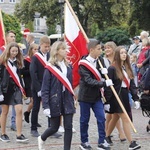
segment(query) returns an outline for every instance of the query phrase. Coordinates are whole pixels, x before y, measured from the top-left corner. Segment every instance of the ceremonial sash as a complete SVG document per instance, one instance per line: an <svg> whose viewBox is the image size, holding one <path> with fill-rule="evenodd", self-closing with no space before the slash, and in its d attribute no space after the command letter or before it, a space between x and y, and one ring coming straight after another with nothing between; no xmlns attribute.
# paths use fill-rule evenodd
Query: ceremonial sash
<svg viewBox="0 0 150 150"><path fill-rule="evenodd" d="M82 65L86 67L86 69L87 67L89 71L90 70L98 81L101 81L101 76L97 69L90 63L86 60L80 60L79 63L79 65Z"/></svg>
<svg viewBox="0 0 150 150"><path fill-rule="evenodd" d="M124 80L123 80L125 83L128 89L129 89L130 86L129 79L127 79L127 74L125 70L123 70L124 78Z"/></svg>
<svg viewBox="0 0 150 150"><path fill-rule="evenodd" d="M26 58L23 58L30 63L31 63L31 59L28 55Z"/></svg>
<svg viewBox="0 0 150 150"><path fill-rule="evenodd" d="M86 60L80 60L79 63L79 65L82 65L89 69L93 74L98 81L101 81L101 76L97 69L91 64ZM104 90L102 87L100 90L103 100L104 104L106 101L106 100L104 96Z"/></svg>
<svg viewBox="0 0 150 150"><path fill-rule="evenodd" d="M24 97L26 94L23 87L22 86L20 82L20 80L17 74L13 69L12 66L8 60L8 64L7 62L8 65L6 67L7 70L10 75L16 84L20 89Z"/></svg>
<svg viewBox="0 0 150 150"><path fill-rule="evenodd" d="M37 52L33 55L37 57L37 58L41 63L41 64L45 67L47 63L42 55L43 54L41 54L38 52Z"/></svg>
<svg viewBox="0 0 150 150"><path fill-rule="evenodd" d="M75 96L73 89L70 82L66 76L57 68L49 63L50 64L47 64L45 68L46 68L55 76L56 76L57 79L68 89L71 93L72 94Z"/></svg>

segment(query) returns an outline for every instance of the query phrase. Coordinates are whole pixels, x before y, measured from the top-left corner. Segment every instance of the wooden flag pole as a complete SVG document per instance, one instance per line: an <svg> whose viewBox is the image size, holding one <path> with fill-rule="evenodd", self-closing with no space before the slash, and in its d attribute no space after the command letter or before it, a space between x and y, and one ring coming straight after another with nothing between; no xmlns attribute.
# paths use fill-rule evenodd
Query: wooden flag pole
<svg viewBox="0 0 150 150"><path fill-rule="evenodd" d="M2 12L0 8L0 20L2 28L3 34L3 36L5 44L6 46L6 40L5 35L4 24L3 23Z"/></svg>
<svg viewBox="0 0 150 150"><path fill-rule="evenodd" d="M132 122L131 121L131 120L128 115L119 97L114 87L112 86L110 86L110 87L116 98L119 104L122 109L122 110L127 118L132 128L135 133L137 132ZM99 59L98 62L101 68L103 68L103 67L101 63ZM105 76L106 80L109 79L108 75L106 74L103 75Z"/></svg>
<svg viewBox="0 0 150 150"><path fill-rule="evenodd" d="M89 42L89 40L85 32L78 19L73 9L72 8L72 7L69 2L70 1L66 0L65 1L71 12L74 18L77 23L77 24L79 27L83 35L87 42L88 44Z"/></svg>

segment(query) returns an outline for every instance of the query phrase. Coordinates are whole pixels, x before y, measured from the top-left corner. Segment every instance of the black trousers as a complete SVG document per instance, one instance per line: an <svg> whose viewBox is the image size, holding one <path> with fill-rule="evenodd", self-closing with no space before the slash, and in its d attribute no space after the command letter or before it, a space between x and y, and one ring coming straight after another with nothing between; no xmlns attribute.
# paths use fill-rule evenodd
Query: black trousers
<svg viewBox="0 0 150 150"><path fill-rule="evenodd" d="M70 115L63 115L63 122L65 131L64 134L64 150L69 150L71 149L72 133L72 126L73 114L68 114ZM44 141L50 136L58 131L58 129L60 125L60 116L56 117L54 117L50 119L51 125L49 128L45 130L45 132L41 135L41 139Z"/></svg>
<svg viewBox="0 0 150 150"><path fill-rule="evenodd" d="M40 108L41 101L41 97L39 97L37 96L37 92L33 90L32 92L33 100L33 106L31 116L31 130L37 130L38 116Z"/></svg>

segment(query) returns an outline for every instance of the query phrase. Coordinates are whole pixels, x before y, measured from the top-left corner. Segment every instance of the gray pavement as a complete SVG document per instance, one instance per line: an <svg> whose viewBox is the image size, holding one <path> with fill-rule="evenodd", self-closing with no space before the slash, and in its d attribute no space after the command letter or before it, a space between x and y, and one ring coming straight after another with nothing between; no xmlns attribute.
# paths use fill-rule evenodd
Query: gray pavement
<svg viewBox="0 0 150 150"><path fill-rule="evenodd" d="M27 137L29 138L29 142L25 144L19 143L16 142L16 134L13 130L12 132L8 126L8 125L6 130L8 135L10 138L11 142L7 143L1 142L0 140L0 150L38 150L37 142L37 138L31 136L30 133L30 124L29 124L24 121L23 122L23 134ZM150 133L147 133L145 128L149 119L150 118L143 117L141 111L142 110L135 110L134 108L132 109L133 113L134 125L137 131L137 133L132 132L133 138L134 139L142 146L141 150L150 150ZM79 148L80 142L79 123L79 107L78 105L76 114L74 115L74 119L73 123L75 130L76 128L76 133L73 133L72 145L71 150L78 150ZM93 112L91 116L89 127L89 138L91 145L93 148L93 150L96 150L97 144L97 136L98 138L96 121ZM49 137L45 143L45 149L48 150L63 150L63 135L61 138L57 139L50 137ZM116 132L116 128L112 133L113 137L112 139L115 145L111 147L111 150L128 150L128 146L129 144L128 142L122 143L119 141L117 130ZM42 128L39 128L39 133L42 134L42 133L47 127L47 118L43 115L42 108L40 111L39 118L39 122L42 126ZM11 124L10 123L10 119L9 117L7 124ZM24 110L26 110L27 105L24 105ZM10 117L11 113L9 113Z"/></svg>

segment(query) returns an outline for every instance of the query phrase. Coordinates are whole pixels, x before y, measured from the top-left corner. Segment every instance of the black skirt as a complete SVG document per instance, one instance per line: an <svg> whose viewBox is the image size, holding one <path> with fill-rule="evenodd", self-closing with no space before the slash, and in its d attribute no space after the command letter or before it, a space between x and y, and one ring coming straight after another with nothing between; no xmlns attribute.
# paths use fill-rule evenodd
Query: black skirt
<svg viewBox="0 0 150 150"><path fill-rule="evenodd" d="M15 85L9 85L8 88L7 93L3 93L4 97L4 101L0 102L0 106L1 104L10 105L14 105L12 106L19 104L23 104L22 97L22 93L20 89L20 88Z"/></svg>

